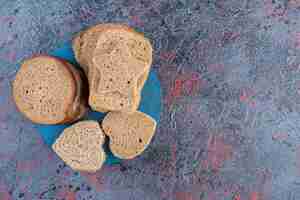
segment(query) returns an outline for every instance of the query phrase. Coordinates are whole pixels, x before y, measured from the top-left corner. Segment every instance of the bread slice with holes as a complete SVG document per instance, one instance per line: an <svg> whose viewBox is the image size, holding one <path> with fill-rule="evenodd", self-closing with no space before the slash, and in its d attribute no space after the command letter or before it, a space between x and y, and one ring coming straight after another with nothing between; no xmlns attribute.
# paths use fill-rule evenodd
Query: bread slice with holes
<svg viewBox="0 0 300 200"><path fill-rule="evenodd" d="M148 76L152 61L152 47L150 41L141 34L137 32L133 29L125 25L119 24L100 24L83 31L78 34L73 41L73 47L76 59L84 69L89 80L90 89L89 104L94 110L101 111L121 111L132 112L137 110L140 100L141 91Z"/></svg>
<svg viewBox="0 0 300 200"><path fill-rule="evenodd" d="M53 145L52 148L63 161L73 169L78 171L95 172L101 168L106 159L106 155L102 147L105 141L105 136L102 131L98 122L90 120L78 122L71 126L65 129Z"/></svg>
<svg viewBox="0 0 300 200"><path fill-rule="evenodd" d="M58 58L50 56L40 55L26 60L23 62L19 70L13 83L13 97L19 111L25 115L29 119L34 122L42 124L59 124L73 121L84 115L87 109L87 101L84 97L83 89L84 85L78 71L70 64Z"/></svg>
<svg viewBox="0 0 300 200"><path fill-rule="evenodd" d="M125 159L130 159L134 158L139 155L144 151L151 141L151 140L154 135L156 127L156 121L148 115L139 111L136 111L132 113L116 112L109 112L104 119L102 123L102 127L104 132L110 139L109 145L110 149L114 155L120 158Z"/></svg>

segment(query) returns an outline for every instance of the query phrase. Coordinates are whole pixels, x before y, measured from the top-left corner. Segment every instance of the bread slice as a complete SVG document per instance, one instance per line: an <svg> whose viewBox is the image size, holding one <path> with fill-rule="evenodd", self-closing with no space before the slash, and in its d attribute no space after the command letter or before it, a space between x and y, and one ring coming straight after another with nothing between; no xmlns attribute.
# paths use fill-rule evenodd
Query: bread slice
<svg viewBox="0 0 300 200"><path fill-rule="evenodd" d="M80 32L74 37L73 42L73 50L77 61L84 70L88 76L88 66L92 64L88 62L92 60L92 56L94 51L95 50L98 36L103 30L113 28L128 29L129 27L125 25L120 24L116 24L109 23L105 24L99 24L91 27L85 30Z"/></svg>
<svg viewBox="0 0 300 200"><path fill-rule="evenodd" d="M119 93L109 93L91 96L89 100L92 101L99 101L103 102L105 108L104 108L100 106L96 104L98 103L90 103L91 106L93 110L96 110L100 112L106 112L117 109L121 110L124 112L129 112L129 113L137 110L139 106L141 99L141 93L144 85L148 77L150 71L150 67L137 81L137 91L133 94L132 94L131 98L127 98L127 97ZM124 101L128 104L123 108L122 109L122 105L124 105ZM122 98L116 97L117 95L122 96ZM118 109L118 105L119 103L120 107ZM123 102L121 105L122 100Z"/></svg>
<svg viewBox="0 0 300 200"><path fill-rule="evenodd" d="M84 80L84 76L82 72L76 69L75 68L74 66L69 63L65 62L65 63L68 68L72 73L74 80L75 78L76 86L76 95L74 99L73 104L69 109L68 111L68 115L70 119L72 122L77 120L83 117L86 113L88 109L88 85Z"/></svg>
<svg viewBox="0 0 300 200"><path fill-rule="evenodd" d="M89 120L90 121L82 121L75 124L65 129L63 132L55 142L52 147L53 149L63 161L73 169L78 171L95 172L100 169L104 162L105 162L106 156L102 146L103 146L105 140L105 136L102 131L98 122Z"/></svg>
<svg viewBox="0 0 300 200"><path fill-rule="evenodd" d="M77 34L73 40L73 48L76 59L81 66L84 70L87 76L88 76L88 65L94 65L90 63L87 61L91 61L93 57L92 56L95 49L96 48L97 36L100 35L103 30L108 29L122 29L137 33L138 34L145 39L142 34L135 32L135 30L125 25L119 24L99 24ZM149 48L149 53L151 54L147 56L149 66L147 66L145 72L139 77L138 86L138 91L141 91L148 76L150 71L152 60L152 48L150 43L149 40L147 45L146 43L146 48ZM92 72L93 75L96 72ZM133 53L136 54L136 52Z"/></svg>
<svg viewBox="0 0 300 200"><path fill-rule="evenodd" d="M92 67L97 69L93 75L95 80L91 80L92 84L96 79L97 89L96 93L104 93L118 91L123 94L127 94L131 87L136 86L136 80L146 72L150 68L152 60L152 48L150 42L134 30L130 31L128 29L113 28L102 31L98 38L97 44L92 57Z"/></svg>
<svg viewBox="0 0 300 200"><path fill-rule="evenodd" d="M150 42L144 36L128 26L119 24L99 24L84 31L78 34L73 41L73 48L77 60L83 67L89 80L90 91L89 103L92 108L98 111L120 111L133 112L138 108L141 90L148 76L152 61L152 47ZM120 102L134 102L132 103L125 103L121 106Z"/></svg>
<svg viewBox="0 0 300 200"><path fill-rule="evenodd" d="M78 95L77 87L80 85L74 76L77 72L71 64L66 64L66 62L54 57L41 55L25 60L22 64L13 83L13 96L18 110L22 113L29 119L34 122L42 124L58 124L72 121L82 115L86 108L86 103L74 104L74 100ZM79 112L76 110L83 110Z"/></svg>
<svg viewBox="0 0 300 200"><path fill-rule="evenodd" d="M102 123L102 127L105 134L109 137L110 141L109 146L113 154L118 157L124 159L131 159L137 156L143 152L149 144L155 132L156 126L156 121L152 118L146 114L138 111L132 113L114 112L109 112L104 119Z"/></svg>
<svg viewBox="0 0 300 200"><path fill-rule="evenodd" d="M121 110L124 112L129 112L129 113L134 111L138 108L140 100L140 95L138 96L134 96L133 94L129 97L121 94L118 92L113 92L111 93L95 95L89 97L89 103L92 109L101 112L107 112L113 110ZM102 104L97 103L102 101Z"/></svg>

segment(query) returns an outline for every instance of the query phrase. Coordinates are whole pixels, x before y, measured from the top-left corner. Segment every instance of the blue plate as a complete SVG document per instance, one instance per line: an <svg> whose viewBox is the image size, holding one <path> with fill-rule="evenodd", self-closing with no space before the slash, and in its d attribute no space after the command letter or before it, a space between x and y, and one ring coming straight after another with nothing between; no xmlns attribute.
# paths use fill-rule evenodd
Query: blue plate
<svg viewBox="0 0 300 200"><path fill-rule="evenodd" d="M160 82L155 72L151 71L143 89L142 94L141 102L139 108L139 110L149 115L154 118L158 123L160 118L161 104L161 91ZM35 125L39 133L42 137L45 143L51 148L52 145L66 127L70 126L71 124L65 125ZM79 67L78 63L76 62L74 54L72 48L71 43L68 43L49 54L66 60L73 64L77 67ZM107 156L106 164L111 165L115 164L120 163L121 160L113 155L110 151L106 142L105 145L105 149ZM101 121L104 117L105 113L89 111L87 115L83 119L89 119Z"/></svg>

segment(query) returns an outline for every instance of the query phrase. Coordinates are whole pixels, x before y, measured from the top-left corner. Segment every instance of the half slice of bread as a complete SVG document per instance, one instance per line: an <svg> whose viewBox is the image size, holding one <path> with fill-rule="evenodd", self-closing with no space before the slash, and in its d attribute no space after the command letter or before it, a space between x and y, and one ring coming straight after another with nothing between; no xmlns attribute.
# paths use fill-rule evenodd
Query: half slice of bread
<svg viewBox="0 0 300 200"><path fill-rule="evenodd" d="M156 121L152 118L144 113L137 111L132 113L114 112L109 112L104 119L102 123L102 127L105 134L109 137L110 141L109 146L111 150L114 155L120 158L127 159L131 159L137 156L143 152L149 144L155 132L156 126Z"/></svg>
<svg viewBox="0 0 300 200"><path fill-rule="evenodd" d="M86 104L83 99L80 103L73 103L78 96L82 96L78 90L78 87L82 87L80 75L72 65L60 59L50 56L41 55L25 60L22 64L13 83L13 96L18 110L22 113L29 119L34 122L44 124L57 124L71 122L78 118L85 113L86 108Z"/></svg>
<svg viewBox="0 0 300 200"><path fill-rule="evenodd" d="M55 142L52 147L53 149L63 161L73 169L78 171L95 172L100 169L104 162L106 158L106 156L102 146L103 146L105 140L105 136L102 131L98 122L89 120L90 121L82 121L75 124L65 129L63 132Z"/></svg>

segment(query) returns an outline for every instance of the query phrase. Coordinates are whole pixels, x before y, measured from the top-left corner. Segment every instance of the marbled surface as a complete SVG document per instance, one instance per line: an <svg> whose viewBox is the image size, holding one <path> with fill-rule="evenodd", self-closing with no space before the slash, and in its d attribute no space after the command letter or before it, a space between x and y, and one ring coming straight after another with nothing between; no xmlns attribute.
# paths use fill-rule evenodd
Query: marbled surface
<svg viewBox="0 0 300 200"><path fill-rule="evenodd" d="M28 199L91 200L238 200L300 200L300 19L300 0L121 0L0 0L0 200ZM123 161L120 165L106 166L95 174L78 173L71 170L43 143L32 123L22 117L16 110L11 97L11 83L22 59L34 54L50 52L62 43L70 41L73 35L84 28L101 22L119 22L128 24L145 33L152 41L155 51L153 68L157 71L162 84L164 109L161 114L161 122L154 140L143 155L133 160Z"/></svg>

